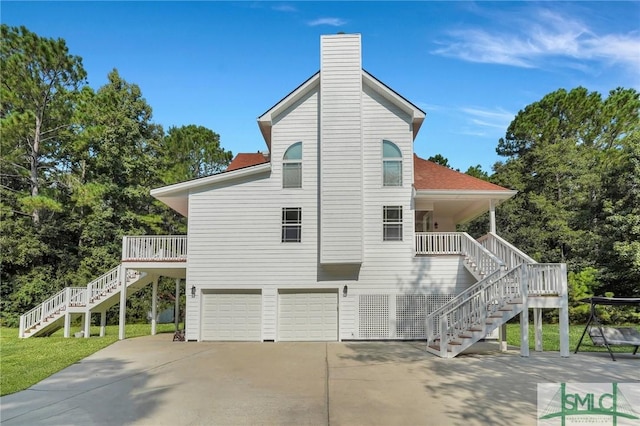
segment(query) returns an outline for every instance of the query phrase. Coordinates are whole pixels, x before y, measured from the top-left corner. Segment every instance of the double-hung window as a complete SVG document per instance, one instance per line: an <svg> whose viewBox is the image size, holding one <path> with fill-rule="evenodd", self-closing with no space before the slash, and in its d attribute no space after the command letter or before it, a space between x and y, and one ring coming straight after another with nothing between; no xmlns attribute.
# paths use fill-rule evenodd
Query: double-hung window
<svg viewBox="0 0 640 426"><path fill-rule="evenodd" d="M403 241L403 231L402 206L383 206L383 241Z"/></svg>
<svg viewBox="0 0 640 426"><path fill-rule="evenodd" d="M297 142L290 146L286 151L283 157L283 162L282 164L283 172L282 188L302 188L302 142Z"/></svg>
<svg viewBox="0 0 640 426"><path fill-rule="evenodd" d="M383 140L383 186L402 186L402 155L400 149L393 143L387 140Z"/></svg>
<svg viewBox="0 0 640 426"><path fill-rule="evenodd" d="M294 208L288 207L282 209L282 243L295 242L301 242L302 209L298 207Z"/></svg>

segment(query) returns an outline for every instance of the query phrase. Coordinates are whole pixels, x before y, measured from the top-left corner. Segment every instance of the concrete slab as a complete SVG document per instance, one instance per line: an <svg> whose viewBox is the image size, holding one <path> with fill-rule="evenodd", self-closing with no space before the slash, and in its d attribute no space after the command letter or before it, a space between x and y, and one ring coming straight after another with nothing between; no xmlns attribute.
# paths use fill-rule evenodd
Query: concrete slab
<svg viewBox="0 0 640 426"><path fill-rule="evenodd" d="M441 359L426 353L421 342L273 343L198 343L171 342L171 334L120 341L22 392L0 398L0 419L3 425L105 425L109 424L172 425L210 424L381 425L486 424L505 425L536 424L536 384L540 382L640 382L640 356L621 354L617 362L612 362L607 354L578 354L564 360L556 353L532 353L531 358L521 358L516 350L499 353L496 344L481 344L455 359Z"/></svg>

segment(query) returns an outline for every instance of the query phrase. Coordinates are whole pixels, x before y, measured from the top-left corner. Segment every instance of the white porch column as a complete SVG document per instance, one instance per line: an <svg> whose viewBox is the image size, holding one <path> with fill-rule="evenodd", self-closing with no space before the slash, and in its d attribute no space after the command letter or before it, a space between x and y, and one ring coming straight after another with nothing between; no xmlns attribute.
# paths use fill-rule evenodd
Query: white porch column
<svg viewBox="0 0 640 426"><path fill-rule="evenodd" d="M529 320L528 309L525 304L525 307L520 315L521 347L521 357L529 357Z"/></svg>
<svg viewBox="0 0 640 426"><path fill-rule="evenodd" d="M495 210L496 204L495 200L490 200L489 219L490 217L490 232L495 234L496 232L496 225Z"/></svg>
<svg viewBox="0 0 640 426"><path fill-rule="evenodd" d="M100 337L104 337L106 333L106 311L102 311L101 313L100 311Z"/></svg>
<svg viewBox="0 0 640 426"><path fill-rule="evenodd" d="M500 351L502 352L506 352L507 350L507 324L505 323L500 326L499 331Z"/></svg>
<svg viewBox="0 0 640 426"><path fill-rule="evenodd" d="M562 281L560 287L561 306L559 310L559 315L560 353L561 357L569 357L570 350L569 347L569 324L568 301L568 294L567 271L566 264L561 264L561 272L560 276Z"/></svg>
<svg viewBox="0 0 640 426"><path fill-rule="evenodd" d="M64 335L63 333L64 338L69 338L70 336L71 315L67 309L64 314Z"/></svg>
<svg viewBox="0 0 640 426"><path fill-rule="evenodd" d="M157 276L152 283L152 308L151 317L152 315L151 322L151 335L156 335L156 328L157 306L157 298L158 280Z"/></svg>
<svg viewBox="0 0 640 426"><path fill-rule="evenodd" d="M523 309L520 315L521 350L520 351L522 357L529 357L529 321L528 298L528 280L529 278L526 269L521 268L520 281Z"/></svg>
<svg viewBox="0 0 640 426"><path fill-rule="evenodd" d="M84 337L89 339L90 335L91 315L91 312L88 308L85 314L84 325Z"/></svg>
<svg viewBox="0 0 640 426"><path fill-rule="evenodd" d="M119 319L119 340L125 339L125 331L126 309L126 295L127 287L126 289L127 280L126 276L127 272L127 267L121 266L119 275L120 287L120 296Z"/></svg>
<svg viewBox="0 0 640 426"><path fill-rule="evenodd" d="M535 340L535 351L543 351L542 338L542 308L534 308L533 311L534 318Z"/></svg>
<svg viewBox="0 0 640 426"><path fill-rule="evenodd" d="M570 353L569 344L569 322L568 307L565 303L559 310L560 344L560 353L561 357L569 357Z"/></svg>
<svg viewBox="0 0 640 426"><path fill-rule="evenodd" d="M179 329L179 321L180 305L179 307L180 299L180 283L181 279L180 278L176 278L175 283L176 287L175 288L175 311L174 316L175 330L178 331Z"/></svg>

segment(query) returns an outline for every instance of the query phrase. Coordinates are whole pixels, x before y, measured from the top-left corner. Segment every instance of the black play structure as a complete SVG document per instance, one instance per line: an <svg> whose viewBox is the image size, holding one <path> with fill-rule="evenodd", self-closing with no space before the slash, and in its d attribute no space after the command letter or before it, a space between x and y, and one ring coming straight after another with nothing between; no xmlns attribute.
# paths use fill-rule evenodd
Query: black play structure
<svg viewBox="0 0 640 426"><path fill-rule="evenodd" d="M640 298L620 298L598 297L583 298L579 302L590 303L590 316L574 353L577 353L585 335L588 332L594 345L606 347L613 361L616 361L610 347L611 345L622 346L630 346L634 347L633 356L637 353L640 346L640 331L633 327L606 327L601 324L597 316L596 309L596 305L621 306L640 306ZM594 325L590 325L593 321Z"/></svg>

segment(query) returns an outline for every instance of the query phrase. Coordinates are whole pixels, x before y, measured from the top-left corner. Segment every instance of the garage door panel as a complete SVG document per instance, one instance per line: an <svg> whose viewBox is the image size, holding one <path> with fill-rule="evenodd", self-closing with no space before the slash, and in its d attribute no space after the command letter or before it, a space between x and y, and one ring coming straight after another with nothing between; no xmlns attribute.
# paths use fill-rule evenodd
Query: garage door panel
<svg viewBox="0 0 640 426"><path fill-rule="evenodd" d="M278 339L284 341L337 341L338 331L337 292L308 292L301 291L279 293Z"/></svg>
<svg viewBox="0 0 640 426"><path fill-rule="evenodd" d="M207 293L203 294L202 325L202 340L260 341L261 340L262 304L261 293Z"/></svg>

